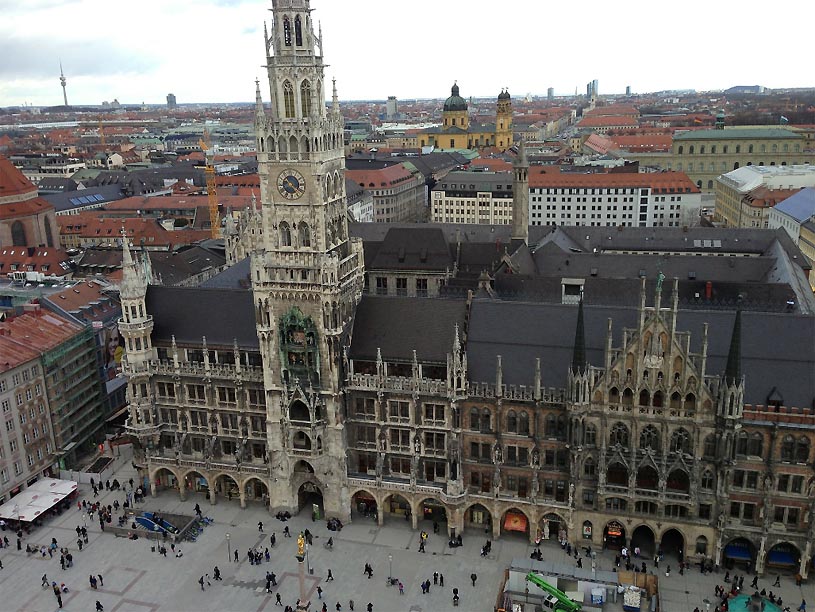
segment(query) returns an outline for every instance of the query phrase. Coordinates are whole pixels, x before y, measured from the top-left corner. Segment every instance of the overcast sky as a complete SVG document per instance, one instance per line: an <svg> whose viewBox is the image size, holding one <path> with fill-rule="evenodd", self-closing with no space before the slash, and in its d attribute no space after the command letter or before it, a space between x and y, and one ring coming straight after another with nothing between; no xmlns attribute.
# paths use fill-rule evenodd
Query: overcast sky
<svg viewBox="0 0 815 612"><path fill-rule="evenodd" d="M328 77L336 76L341 100L446 97L454 80L458 80L463 97L497 95L504 86L515 96L542 94L551 86L559 96L585 91L586 82L598 78L600 95L621 92L630 84L635 93L671 89L721 89L736 85L761 84L772 88L815 86L811 65L810 0L794 0L773 4L755 0L665 2L589 0L562 3L542 0L411 0L313 0L314 19L322 22ZM175 93L179 103L251 101L254 97L254 78L263 76L263 21L270 18L271 0L146 0L131 3L115 0L0 0L0 106L23 104L54 105L63 103L58 73L61 58L68 81L68 99L71 104L96 104L116 98L123 103L164 103L167 92Z"/></svg>

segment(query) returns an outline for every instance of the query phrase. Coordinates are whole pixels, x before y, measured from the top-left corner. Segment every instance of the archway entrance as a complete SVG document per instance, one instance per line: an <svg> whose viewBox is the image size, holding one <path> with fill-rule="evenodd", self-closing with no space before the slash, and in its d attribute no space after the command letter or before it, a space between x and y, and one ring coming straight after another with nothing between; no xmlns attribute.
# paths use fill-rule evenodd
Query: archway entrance
<svg viewBox="0 0 815 612"><path fill-rule="evenodd" d="M185 474L184 479L184 486L186 491L190 493L203 493L208 500L210 496L210 489L208 479L197 471L190 471Z"/></svg>
<svg viewBox="0 0 815 612"><path fill-rule="evenodd" d="M265 504L269 498L268 488L266 484L258 478L251 478L245 483L244 487L245 499L248 500L261 501Z"/></svg>
<svg viewBox="0 0 815 612"><path fill-rule="evenodd" d="M660 547L662 554L666 556L675 558L678 562L684 560L685 548L685 538L678 530L673 528L666 531L662 536Z"/></svg>
<svg viewBox="0 0 815 612"><path fill-rule="evenodd" d="M603 534L603 540L604 548L615 550L621 550L626 544L626 533L625 529L621 523L615 520L611 521L605 526Z"/></svg>
<svg viewBox="0 0 815 612"><path fill-rule="evenodd" d="M153 480L157 491L172 489L178 490L179 483L175 474L170 470L166 468L160 468L154 473Z"/></svg>
<svg viewBox="0 0 815 612"><path fill-rule="evenodd" d="M425 531L441 534L446 537L447 533L447 511L443 504L438 500L431 498L425 498L418 506L419 516L419 528Z"/></svg>
<svg viewBox="0 0 815 612"><path fill-rule="evenodd" d="M406 498L398 494L393 494L384 499L383 505L383 518L387 517L391 517L394 519L401 519L409 523L411 514L411 507Z"/></svg>
<svg viewBox="0 0 815 612"><path fill-rule="evenodd" d="M655 548L655 536L653 530L646 525L641 525L633 531L631 539L631 548L634 552L638 547L640 550L640 555L643 556L653 558L656 551Z"/></svg>
<svg viewBox="0 0 815 612"><path fill-rule="evenodd" d="M312 517L316 519L320 519L324 518L323 494L319 486L315 483L311 481L306 481L299 487L298 494L298 513L304 509L311 513Z"/></svg>
<svg viewBox="0 0 815 612"><path fill-rule="evenodd" d="M755 567L756 553L756 548L750 541L745 538L736 538L728 543L724 549L724 561L726 569L732 569L738 566L739 567L746 570L747 566Z"/></svg>
<svg viewBox="0 0 815 612"><path fill-rule="evenodd" d="M520 510L515 508L511 508L504 513L501 522L501 532L502 536L523 537L524 541L529 542L529 529L530 529L528 517Z"/></svg>
<svg viewBox="0 0 815 612"><path fill-rule="evenodd" d="M364 518L372 519L376 522L378 509L376 501L372 494L364 490L355 492L351 500L351 515L352 521L357 519Z"/></svg>
<svg viewBox="0 0 815 612"><path fill-rule="evenodd" d="M560 544L567 539L567 526L565 521L558 515L554 513L548 513L540 520L537 531L536 540L547 541L551 540Z"/></svg>
<svg viewBox="0 0 815 612"><path fill-rule="evenodd" d="M492 539L492 516L489 510L481 504L475 504L466 509L464 516L464 522L465 528L471 528L480 530L486 535L488 539Z"/></svg>
<svg viewBox="0 0 815 612"><path fill-rule="evenodd" d="M220 474L215 481L215 490L216 494L225 497L229 500L238 499L240 498L240 492L238 484L234 478L226 474Z"/></svg>
<svg viewBox="0 0 815 612"><path fill-rule="evenodd" d="M788 542L781 542L772 547L767 554L766 567L777 573L797 574L800 567L800 551L796 546Z"/></svg>

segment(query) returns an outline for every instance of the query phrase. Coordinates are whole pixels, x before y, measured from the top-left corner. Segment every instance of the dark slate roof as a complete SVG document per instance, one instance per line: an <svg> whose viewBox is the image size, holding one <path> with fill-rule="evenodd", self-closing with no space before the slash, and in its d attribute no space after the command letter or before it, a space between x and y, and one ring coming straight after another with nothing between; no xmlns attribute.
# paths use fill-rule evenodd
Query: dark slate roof
<svg viewBox="0 0 815 612"><path fill-rule="evenodd" d="M413 357L413 350L416 350L418 361L445 363L447 355L452 349L456 323L463 331L466 311L466 302L462 300L375 296L365 295L357 308L350 352L350 358L370 360L377 358L377 349L381 349L383 359L410 362Z"/></svg>
<svg viewBox="0 0 815 612"><path fill-rule="evenodd" d="M158 277L163 285L174 285L184 280L213 268L224 266L225 258L199 246L195 245L190 247L176 251L150 251L149 253L153 274Z"/></svg>
<svg viewBox="0 0 815 612"><path fill-rule="evenodd" d="M232 289L245 290L251 288L250 267L250 258L246 257L240 261L202 283L199 287L210 289Z"/></svg>
<svg viewBox="0 0 815 612"><path fill-rule="evenodd" d="M231 347L236 339L239 347L257 350L259 345L256 329L252 295L250 291L150 286L147 291L146 302L147 310L154 318L153 342L169 343L173 334L178 344L200 345L205 335L208 346Z"/></svg>
<svg viewBox="0 0 815 612"><path fill-rule="evenodd" d="M425 270L444 271L453 267L453 261L448 244L442 231L438 228L428 227L422 225L411 228L393 228L389 230L370 263L370 270Z"/></svg>
<svg viewBox="0 0 815 612"><path fill-rule="evenodd" d="M54 206L55 210L59 212L69 210L94 204L102 204L122 199L126 197L119 184L91 187L86 189L67 191L60 193L53 193L42 196ZM79 199L84 198L84 202Z"/></svg>
<svg viewBox="0 0 815 612"><path fill-rule="evenodd" d="M504 384L533 386L535 359L541 357L542 384L547 387L565 388L572 353L578 309L576 305L543 304L475 299L472 306L467 338L468 376L471 381L495 383L496 356L501 354ZM796 314L773 314L744 312L742 316L742 367L746 380L745 402L765 405L773 387L777 388L787 406L812 406L815 399L815 318ZM691 351L701 351L703 324L709 323L707 374L724 374L735 314L731 311L684 311L680 309L676 330L691 332ZM634 328L637 324L637 309L633 308L585 305L586 354L589 364L603 366L607 319L612 317L614 346L620 346L623 327Z"/></svg>

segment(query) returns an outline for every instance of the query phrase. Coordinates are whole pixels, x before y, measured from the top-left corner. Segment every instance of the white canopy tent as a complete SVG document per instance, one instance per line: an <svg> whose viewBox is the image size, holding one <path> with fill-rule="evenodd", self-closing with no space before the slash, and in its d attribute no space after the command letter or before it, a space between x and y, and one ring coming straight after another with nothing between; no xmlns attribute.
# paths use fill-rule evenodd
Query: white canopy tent
<svg viewBox="0 0 815 612"><path fill-rule="evenodd" d="M48 478L42 478L12 498L0 507L0 518L32 522L61 501L77 490L77 483L73 481Z"/></svg>

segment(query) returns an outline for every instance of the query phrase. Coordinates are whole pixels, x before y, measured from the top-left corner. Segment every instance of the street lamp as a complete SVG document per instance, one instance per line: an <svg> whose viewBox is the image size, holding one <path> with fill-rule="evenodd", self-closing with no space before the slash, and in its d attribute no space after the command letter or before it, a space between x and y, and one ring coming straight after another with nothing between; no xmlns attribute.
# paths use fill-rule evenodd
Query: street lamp
<svg viewBox="0 0 815 612"><path fill-rule="evenodd" d="M393 557L392 554L388 554L389 568L389 585L392 578L392 561Z"/></svg>
<svg viewBox="0 0 815 612"><path fill-rule="evenodd" d="M309 556L309 546L306 542L305 547L306 565L309 575L313 575L313 570L311 566L310 567Z"/></svg>
<svg viewBox="0 0 815 612"><path fill-rule="evenodd" d="M228 551L228 562L232 561L231 549L230 540L230 535L231 534L227 533L225 535L227 543Z"/></svg>

